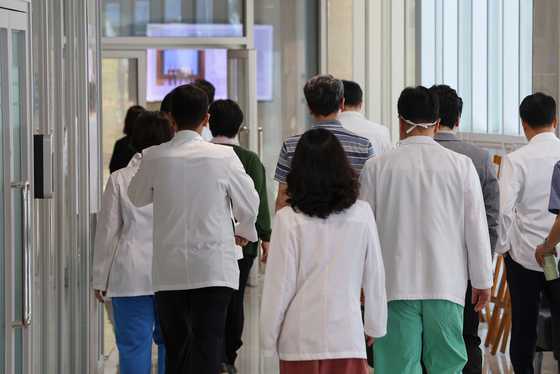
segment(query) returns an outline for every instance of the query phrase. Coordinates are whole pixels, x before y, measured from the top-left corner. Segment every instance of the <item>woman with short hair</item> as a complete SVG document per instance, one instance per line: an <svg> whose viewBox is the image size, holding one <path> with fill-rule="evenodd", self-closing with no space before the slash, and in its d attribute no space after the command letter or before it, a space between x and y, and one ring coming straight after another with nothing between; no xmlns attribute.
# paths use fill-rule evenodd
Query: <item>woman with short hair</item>
<svg viewBox="0 0 560 374"><path fill-rule="evenodd" d="M116 141L112 155L110 160L109 169L111 173L126 167L135 154L135 152L130 146L135 122L140 114L146 111L142 106L135 105L128 109L125 118L123 132L126 136Z"/></svg>
<svg viewBox="0 0 560 374"><path fill-rule="evenodd" d="M153 208L151 204L137 209L130 201L127 195L128 185L140 166L143 149L169 141L173 138L174 132L165 113L144 111L136 121L130 147L137 152L127 167L111 174L104 192L96 230L93 261L93 284L96 298L104 304L104 297L112 298L115 323L115 333L117 346L119 350L119 362L121 374L149 374L151 369L152 339L159 346L158 363L158 373L163 374L165 370L165 350L157 313L151 278L153 245L152 240Z"/></svg>
<svg viewBox="0 0 560 374"><path fill-rule="evenodd" d="M261 353L267 357L277 353L280 359L280 372L294 374L368 374L364 339L364 331L371 345L373 338L384 336L386 332L387 306L384 278L384 270L374 216L368 204L357 200L359 188L356 175L339 140L326 129L314 129L305 133L298 142L287 179L288 206L277 212L273 228L263 292L260 327L260 339ZM365 297L365 321L363 326L360 307L360 290L363 286Z"/></svg>

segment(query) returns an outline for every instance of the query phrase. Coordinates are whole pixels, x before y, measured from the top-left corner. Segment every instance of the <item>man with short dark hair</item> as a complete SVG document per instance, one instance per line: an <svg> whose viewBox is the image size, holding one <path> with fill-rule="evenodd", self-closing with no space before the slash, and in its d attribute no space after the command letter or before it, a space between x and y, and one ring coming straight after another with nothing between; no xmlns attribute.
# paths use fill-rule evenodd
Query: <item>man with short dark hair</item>
<svg viewBox="0 0 560 374"><path fill-rule="evenodd" d="M422 86L404 89L398 101L399 128L402 141L398 147L367 161L360 177L360 198L369 203L376 219L386 274L388 309L387 335L374 340L375 374L418 373L422 371L420 361L423 349L423 360L429 373L448 374L460 373L466 362L466 350L462 335L463 308L469 272L473 287L473 297L469 302L476 303L475 311L479 311L487 305L490 299L490 288L493 282L489 238L480 183L474 166L469 158L440 146L433 139L439 125L439 100L435 93Z"/></svg>
<svg viewBox="0 0 560 374"><path fill-rule="evenodd" d="M215 101L209 108L211 131L214 138L209 142L233 148L243 165L245 170L253 181L260 200L259 209L256 224L256 231L262 242L263 252L267 255L271 234L271 224L267 194L265 168L257 154L238 145L235 141L235 137L239 133L244 117L243 113L238 104L228 99ZM238 262L240 272L239 283L239 288L232 294L227 313L224 338L225 348L222 356L221 373L238 373L235 364L237 352L243 343L241 338L244 324L244 292L254 260L258 253L258 242L249 242L243 248L243 257ZM267 258L263 257L263 263Z"/></svg>
<svg viewBox="0 0 560 374"><path fill-rule="evenodd" d="M209 120L207 95L200 89L192 85L184 85L172 90L170 120L177 133L172 141L144 150L140 166L128 189L128 197L135 206L140 207L153 203L154 218L152 282L167 354L166 374L194 373L218 373L223 345L223 338L227 309L232 292L239 287L239 273L235 245L246 245L248 241L258 241L255 225L259 200L252 181L232 148L218 146L203 141L200 135ZM234 225L232 215L238 222Z"/></svg>
<svg viewBox="0 0 560 374"><path fill-rule="evenodd" d="M475 166L482 188L491 248L493 252L497 241L497 221L499 209L499 190L496 172L488 151L471 144L459 140L455 135L459 126L463 103L455 90L446 85L434 85L429 89L437 94L440 105L439 115L440 119L439 131L434 135L434 140L446 148L469 157ZM463 324L463 336L467 350L468 362L463 370L463 374L482 374L482 351L480 347L481 340L478 335L479 315L470 301L472 297L472 287L469 279L466 295Z"/></svg>
<svg viewBox="0 0 560 374"><path fill-rule="evenodd" d="M324 128L330 131L340 140L352 166L359 175L366 160L374 156L372 144L367 138L358 135L344 128L339 120L341 111L344 106L344 87L341 81L330 75L318 75L304 84L304 94L309 112L315 120L314 128ZM298 134L285 140L280 153L274 179L280 183L276 203L276 211L287 205L286 186L287 188L286 176L290 170L291 162L296 146L302 134Z"/></svg>
<svg viewBox="0 0 560 374"><path fill-rule="evenodd" d="M523 129L529 144L507 155L503 161L500 182L500 190L499 237L496 252L504 255L508 285L512 304L512 325L510 347L510 358L516 374L534 373L533 362L537 339L537 327L541 302L541 295L544 290L550 303L554 329L553 340L560 341L560 279L546 281L543 271L535 258L535 248L545 241L556 216L548 211L550 188L554 166L560 158L560 141L554 133L557 126L556 101L550 96L540 92L525 97L519 109Z"/></svg>
<svg viewBox="0 0 560 374"><path fill-rule="evenodd" d="M342 80L344 88L344 96L345 102L340 117L340 121L343 127L359 135L368 138L372 144L374 155L378 156L392 148L390 134L387 127L377 124L368 120L360 113L363 105L363 93L361 88L358 83L346 80Z"/></svg>
<svg viewBox="0 0 560 374"><path fill-rule="evenodd" d="M208 98L208 104L211 105L214 101L215 91L215 87L209 82L203 79L196 79L193 85L203 90L206 94ZM209 141L213 138L210 129L210 124L209 126L204 127L201 136L205 141Z"/></svg>

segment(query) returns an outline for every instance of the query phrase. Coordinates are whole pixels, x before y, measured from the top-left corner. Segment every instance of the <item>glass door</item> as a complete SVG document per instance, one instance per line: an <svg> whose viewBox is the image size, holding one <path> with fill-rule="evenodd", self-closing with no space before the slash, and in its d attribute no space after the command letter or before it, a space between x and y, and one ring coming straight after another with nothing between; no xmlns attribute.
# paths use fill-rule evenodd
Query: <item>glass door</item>
<svg viewBox="0 0 560 374"><path fill-rule="evenodd" d="M115 142L124 136L124 122L127 111L131 106L139 105L146 108L146 51L104 51L102 63L103 131L103 185L104 187L110 174L109 165Z"/></svg>
<svg viewBox="0 0 560 374"><path fill-rule="evenodd" d="M0 122L2 130L0 134L0 169L3 179L0 203L0 237L4 244L4 251L0 264L0 316L4 322L0 326L0 366L8 373L30 373L30 362L32 355L30 351L32 314L31 307L31 270L32 260L31 219L32 215L30 177L30 149L31 128L29 117L28 66L28 13L0 9Z"/></svg>
<svg viewBox="0 0 560 374"><path fill-rule="evenodd" d="M261 159L263 158L263 135L262 128L257 125L257 51L252 49L242 49L240 50L227 50L228 71L227 80L228 98L237 102L240 106L245 116L243 128L238 137L240 145L258 154ZM259 248L259 255L252 268L248 282L249 286L257 286L261 263L261 251Z"/></svg>

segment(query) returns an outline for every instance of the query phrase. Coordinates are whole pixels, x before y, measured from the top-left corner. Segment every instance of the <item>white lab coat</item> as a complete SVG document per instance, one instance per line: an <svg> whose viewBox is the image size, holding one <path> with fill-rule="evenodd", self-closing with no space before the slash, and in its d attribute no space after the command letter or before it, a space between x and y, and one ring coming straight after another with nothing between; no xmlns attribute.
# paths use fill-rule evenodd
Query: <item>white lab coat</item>
<svg viewBox="0 0 560 374"><path fill-rule="evenodd" d="M527 145L507 155L503 161L500 179L500 211L498 221L499 238L496 248L497 253L509 252L513 260L527 269L535 271L543 271L536 261L535 256L536 247L546 238L557 216L548 211L551 184L554 165L560 160L560 140L552 133L542 133L533 137Z"/></svg>
<svg viewBox="0 0 560 374"><path fill-rule="evenodd" d="M138 152L130 162L128 167L118 170L111 174L104 192L96 229L93 256L93 288L103 291L107 291L107 297L125 297L147 295L153 294L151 278L152 256L152 204L137 209L127 197L127 191L130 181L138 169L141 156Z"/></svg>
<svg viewBox="0 0 560 374"><path fill-rule="evenodd" d="M134 206L144 206L153 202L154 220L152 279L154 291L192 289L219 286L238 289L239 273L235 250L234 233L231 211L238 222L235 228L235 234L254 242L258 239L255 226L259 203L259 199L252 180L246 173L241 162L231 147L217 145L206 142L194 131L184 130L178 132L170 142L146 149L140 166L128 189L128 195Z"/></svg>
<svg viewBox="0 0 560 374"><path fill-rule="evenodd" d="M351 131L356 134L369 139L372 145L374 153L374 156L378 156L392 149L392 145L389 131L387 127L377 124L366 119L361 113L354 111L343 111L340 116L340 121L343 127Z"/></svg>
<svg viewBox="0 0 560 374"><path fill-rule="evenodd" d="M376 218L387 278L386 283L388 300L410 300L433 299L447 300L464 306L468 278L467 263L473 288L489 289L493 282L490 243L484 203L480 182L474 166L469 158L444 148L427 136L413 136L402 141L400 146L380 156L367 161L360 177L361 189L360 198L370 203Z"/></svg>
<svg viewBox="0 0 560 374"><path fill-rule="evenodd" d="M273 227L261 306L260 333L260 349L264 356L278 355L280 359L290 361L347 358L366 358L364 331L373 338L386 335L387 305L385 289L385 276L374 217L368 205L358 200L353 206L339 214L332 214L326 219L306 216L302 213L295 213L291 207L285 207L277 212ZM362 322L360 307L360 290L363 286L365 297L365 326Z"/></svg>

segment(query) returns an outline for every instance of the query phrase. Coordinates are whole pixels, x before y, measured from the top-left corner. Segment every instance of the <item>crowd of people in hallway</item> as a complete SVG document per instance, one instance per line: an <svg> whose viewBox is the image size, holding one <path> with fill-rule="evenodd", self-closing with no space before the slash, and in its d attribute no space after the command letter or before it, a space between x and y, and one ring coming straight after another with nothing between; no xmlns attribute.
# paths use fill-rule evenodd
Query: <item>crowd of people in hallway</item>
<svg viewBox="0 0 560 374"><path fill-rule="evenodd" d="M526 96L518 109L528 144L504 157L499 179L488 151L460 140L456 134L460 127L463 102L454 89L445 85L407 87L401 92L397 106L400 139L393 149L388 128L369 121L360 113L363 101L359 84L320 74L306 82L303 89L314 127L283 142L274 176L278 186L273 227L267 199L266 170L257 154L241 147L236 139L244 119L242 109L232 100L215 100L212 84L201 80L174 89L164 99L158 112L132 107L126 117L126 135L115 147L114 165L128 165L112 172L103 195L94 244L93 285L98 301L112 300L121 373L150 373L152 341L159 345L158 373L237 373L236 361L244 327L243 296L261 242L266 269L262 295L259 332L261 355L279 357L281 374L368 374L368 364L379 374L437 374L482 373L482 353L478 334L479 312L490 303L495 255L504 256L512 313L510 355L515 374L532 373L537 339L537 324L543 290L550 302L555 337L560 339L560 278L544 274L542 266L558 264L556 246L560 241L560 141L556 136L556 104L553 98L541 92ZM133 150L126 162L121 161L126 146Z"/></svg>

